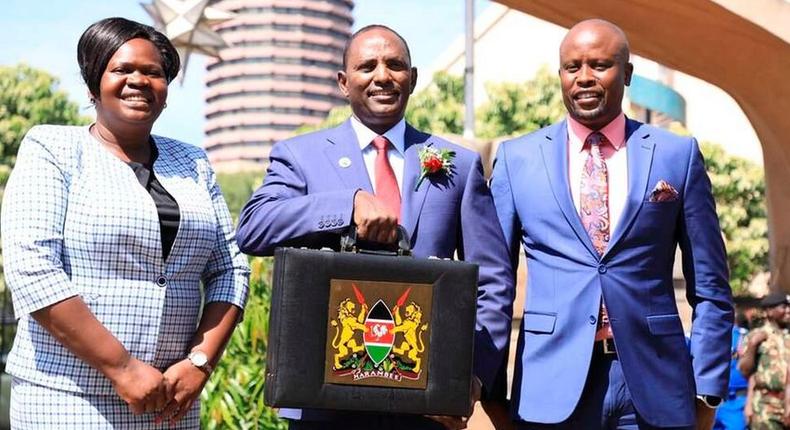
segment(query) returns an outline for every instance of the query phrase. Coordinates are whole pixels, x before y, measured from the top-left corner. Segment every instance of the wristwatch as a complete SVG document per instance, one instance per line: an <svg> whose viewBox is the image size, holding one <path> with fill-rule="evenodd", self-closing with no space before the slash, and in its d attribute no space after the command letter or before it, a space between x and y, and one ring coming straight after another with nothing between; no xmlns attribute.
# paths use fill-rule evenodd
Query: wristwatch
<svg viewBox="0 0 790 430"><path fill-rule="evenodd" d="M709 408L714 409L718 407L722 402L722 398L720 397L709 395L697 395L696 398L701 401L702 401L705 406Z"/></svg>
<svg viewBox="0 0 790 430"><path fill-rule="evenodd" d="M202 370L207 374L211 374L213 369L208 359L207 355L202 351L197 349L190 352L187 358L194 366Z"/></svg>

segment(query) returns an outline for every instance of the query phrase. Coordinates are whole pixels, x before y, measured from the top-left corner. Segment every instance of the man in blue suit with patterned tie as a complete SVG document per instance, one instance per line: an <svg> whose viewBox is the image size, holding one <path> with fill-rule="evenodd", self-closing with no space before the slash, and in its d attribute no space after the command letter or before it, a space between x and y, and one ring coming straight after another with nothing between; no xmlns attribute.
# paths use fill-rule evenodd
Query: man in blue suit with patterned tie
<svg viewBox="0 0 790 430"><path fill-rule="evenodd" d="M733 316L725 253L709 181L696 140L625 118L621 108L625 85L629 85L632 73L626 36L617 26L602 20L586 20L571 28L561 44L559 73L568 119L526 136L502 143L498 151L491 184L496 206L513 262L517 262L519 241L526 255L528 280L522 330L519 337L512 395L513 417L519 429L601 429L710 428L715 407L727 393L730 338ZM686 342L675 300L672 272L676 246L682 250L687 299L694 309L689 347Z"/></svg>
<svg viewBox="0 0 790 430"><path fill-rule="evenodd" d="M475 387L471 396L473 401L479 396L480 383L484 394L490 390L506 358L504 353L509 340L514 280L503 235L497 221L492 197L484 179L480 157L474 152L412 128L403 118L408 99L416 84L417 70L412 67L407 43L396 33L383 25L364 27L353 35L345 49L343 70L337 73L339 87L350 103L354 116L337 127L300 136L277 143L271 151L269 168L263 184L253 195L241 213L237 233L238 244L244 253L270 256L276 246L339 247L340 233L352 225L356 226L359 238L374 242L393 243L399 222L409 232L414 257L460 258L479 265L477 316L474 363ZM462 428L466 420L459 417L435 417L379 415L374 414L281 410L293 429L423 429Z"/></svg>

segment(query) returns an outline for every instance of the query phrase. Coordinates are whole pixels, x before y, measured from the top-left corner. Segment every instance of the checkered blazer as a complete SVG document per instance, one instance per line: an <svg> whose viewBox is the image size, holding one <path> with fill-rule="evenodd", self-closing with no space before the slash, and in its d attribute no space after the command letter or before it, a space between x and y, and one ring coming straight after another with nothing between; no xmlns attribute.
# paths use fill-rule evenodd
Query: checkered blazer
<svg viewBox="0 0 790 430"><path fill-rule="evenodd" d="M153 136L159 155L152 168L157 178L178 203L181 215L179 229L168 260L163 261L158 213L152 197L139 183L132 169L105 149L88 131L88 127L38 126L29 131L20 146L16 164L6 187L2 207L2 240L6 279L20 323L6 369L13 376L50 388L94 394L114 394L111 384L102 374L71 354L28 314L79 294L96 316L135 357L162 370L185 357L205 302L229 302L243 308L247 298L249 269L245 257L236 246L231 218L204 151L176 140Z"/></svg>

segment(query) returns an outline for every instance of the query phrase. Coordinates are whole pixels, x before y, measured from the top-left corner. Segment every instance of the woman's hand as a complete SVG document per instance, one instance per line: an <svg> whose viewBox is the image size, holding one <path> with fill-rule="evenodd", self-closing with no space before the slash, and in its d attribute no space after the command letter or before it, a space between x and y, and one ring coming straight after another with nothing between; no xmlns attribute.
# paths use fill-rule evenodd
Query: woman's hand
<svg viewBox="0 0 790 430"><path fill-rule="evenodd" d="M187 358L174 364L164 372L164 377L171 389L173 395L170 400L160 414L156 417L155 422L158 424L168 419L171 425L175 423L182 418L190 409L199 396L209 376L205 371L192 364Z"/></svg>
<svg viewBox="0 0 790 430"><path fill-rule="evenodd" d="M117 394L126 402L133 413L137 415L147 412L161 411L165 407L172 396L166 380L161 372L155 368L131 356L127 363L116 371L112 372L108 375Z"/></svg>

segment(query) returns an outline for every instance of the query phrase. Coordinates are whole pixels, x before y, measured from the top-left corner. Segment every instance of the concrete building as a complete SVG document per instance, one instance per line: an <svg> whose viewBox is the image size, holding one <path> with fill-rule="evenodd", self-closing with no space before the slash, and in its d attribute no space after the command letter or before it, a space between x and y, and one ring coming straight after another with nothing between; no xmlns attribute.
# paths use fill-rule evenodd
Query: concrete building
<svg viewBox="0 0 790 430"><path fill-rule="evenodd" d="M335 72L340 69L343 48L351 33L353 0L222 0L212 6L236 13L237 17L215 28L229 46L220 51L220 59L208 60L206 78L206 117L204 146L215 170L231 171L261 167L268 159L270 148L275 142L288 137L300 126L320 123L332 107L346 102L336 86Z"/></svg>

